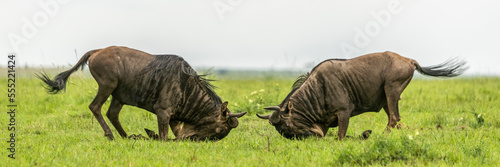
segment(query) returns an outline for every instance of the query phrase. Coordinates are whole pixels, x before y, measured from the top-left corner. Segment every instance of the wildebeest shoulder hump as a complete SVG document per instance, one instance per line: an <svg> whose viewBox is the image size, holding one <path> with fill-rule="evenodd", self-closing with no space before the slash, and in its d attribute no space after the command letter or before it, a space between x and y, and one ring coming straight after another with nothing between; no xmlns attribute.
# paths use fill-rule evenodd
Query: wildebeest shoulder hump
<svg viewBox="0 0 500 167"><path fill-rule="evenodd" d="M180 82L180 86L183 87L187 84L200 84L204 91L209 95L211 99L216 101L217 103L221 103L222 100L218 97L214 91L216 87L211 84L209 79L204 78L204 75L198 75L194 69L181 57L176 55L155 55L154 60L149 63L137 76L136 74L136 79L139 83L148 84L146 89L142 89L143 92L137 93L144 96L157 96L160 90L168 81L173 79L173 77L177 77ZM198 82L194 83L188 83L186 79L191 77L195 77Z"/></svg>

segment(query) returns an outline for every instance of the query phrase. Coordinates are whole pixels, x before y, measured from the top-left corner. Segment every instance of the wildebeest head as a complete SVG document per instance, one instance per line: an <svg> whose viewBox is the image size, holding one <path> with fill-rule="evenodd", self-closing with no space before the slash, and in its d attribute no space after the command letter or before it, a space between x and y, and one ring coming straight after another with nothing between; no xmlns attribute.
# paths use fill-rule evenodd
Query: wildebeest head
<svg viewBox="0 0 500 167"><path fill-rule="evenodd" d="M206 117L199 121L195 123L190 123L178 121L171 121L170 124L172 130L177 140L187 139L199 141L206 140L218 140L222 139L228 135L232 128L236 128L239 123L238 118L246 114L246 112L236 113L231 113L227 106L228 102L224 102L218 108L216 112L220 113L210 117Z"/></svg>
<svg viewBox="0 0 500 167"><path fill-rule="evenodd" d="M311 136L316 136L323 137L326 132L319 125L310 123L304 119L298 114L294 114L293 102L289 98L287 103L283 103L279 106L267 107L263 109L275 111L269 115L261 115L257 114L258 117L262 119L268 119L270 124L275 127L278 132L284 137L290 139L295 139L293 138L302 139Z"/></svg>
<svg viewBox="0 0 500 167"><path fill-rule="evenodd" d="M284 137L290 139L298 138L299 139L305 138L311 136L315 136L324 137L328 129L328 126L317 124L317 116L310 114L314 108L305 104L317 104L309 99L318 99L316 98L311 98L311 92L311 91L303 86L309 78L310 73L305 74L300 76L292 86L293 89L288 95L282 102L279 106L267 107L263 109L275 111L271 114L262 116L257 114L258 117L264 119L268 119L270 124L274 126L279 133ZM309 103L305 103L306 100Z"/></svg>

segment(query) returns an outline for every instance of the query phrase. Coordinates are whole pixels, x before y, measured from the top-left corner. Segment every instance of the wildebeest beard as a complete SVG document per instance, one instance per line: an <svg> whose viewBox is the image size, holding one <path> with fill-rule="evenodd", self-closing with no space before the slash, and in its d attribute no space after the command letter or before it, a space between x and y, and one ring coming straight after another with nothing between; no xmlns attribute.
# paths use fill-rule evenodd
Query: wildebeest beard
<svg viewBox="0 0 500 167"><path fill-rule="evenodd" d="M194 141L217 140L218 140L222 139L228 135L232 128L225 126L211 127L215 125L219 125L219 124L215 122L211 122L210 124L204 125L196 125L185 122L177 121L171 121L170 124L172 131L176 137L176 140L183 140L185 139Z"/></svg>

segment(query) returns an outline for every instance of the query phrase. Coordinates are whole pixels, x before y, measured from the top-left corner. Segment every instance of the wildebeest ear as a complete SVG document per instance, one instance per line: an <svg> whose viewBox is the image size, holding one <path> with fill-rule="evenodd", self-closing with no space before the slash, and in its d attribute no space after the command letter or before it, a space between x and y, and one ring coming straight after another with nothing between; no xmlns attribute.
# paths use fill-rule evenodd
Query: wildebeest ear
<svg viewBox="0 0 500 167"><path fill-rule="evenodd" d="M228 109L227 108L228 102L227 101L223 103L222 103L220 107L220 109L222 116L226 117L228 113Z"/></svg>
<svg viewBox="0 0 500 167"><path fill-rule="evenodd" d="M225 101L225 102L221 104L220 110L222 111L226 111L227 109L228 101Z"/></svg>

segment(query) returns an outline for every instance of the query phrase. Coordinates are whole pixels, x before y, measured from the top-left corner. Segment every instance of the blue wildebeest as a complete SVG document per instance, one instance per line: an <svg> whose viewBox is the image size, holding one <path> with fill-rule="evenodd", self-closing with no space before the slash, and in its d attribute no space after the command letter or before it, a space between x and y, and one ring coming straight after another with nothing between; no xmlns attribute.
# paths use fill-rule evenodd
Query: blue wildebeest
<svg viewBox="0 0 500 167"><path fill-rule="evenodd" d="M183 58L175 55L153 55L137 50L125 47L112 46L102 49L98 49L87 52L72 68L59 74L51 80L45 73L38 76L45 84L49 92L54 94L63 90L70 75L88 62L89 70L99 86L96 96L89 106L90 109L109 139L114 139L113 134L101 115L101 107L111 94L112 100L106 115L116 129L123 138L128 136L122 127L119 120L119 113L123 105L130 105L144 109L157 115L159 138L163 140L168 140L168 127L170 126L177 139L210 140L218 140L224 138L232 129L238 126L238 118L247 113L231 113L227 107L227 102L223 103L221 99L213 90L214 86L210 84L208 80L197 74Z"/></svg>
<svg viewBox="0 0 500 167"><path fill-rule="evenodd" d="M365 112L378 112L383 108L388 117L387 129L394 128L400 119L398 104L402 93L412 79L415 70L425 75L441 77L452 77L460 75L466 69L464 61L453 59L438 65L427 67L421 67L415 60L403 57L393 52L383 52L370 54L350 59L334 59L326 60L314 67L310 73L300 76L294 84L292 90L279 106L268 107L264 109L274 111L271 115L256 115L263 119L268 119L271 125L283 136L287 138L301 138L312 136L324 137L330 127L339 127L338 138L343 139L346 134L350 118Z"/></svg>

